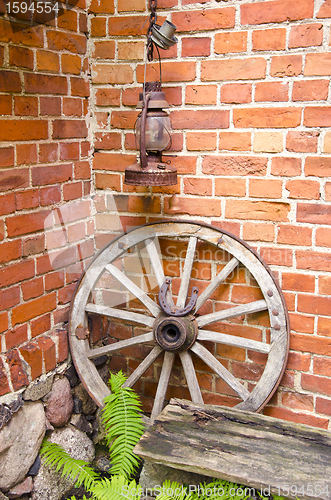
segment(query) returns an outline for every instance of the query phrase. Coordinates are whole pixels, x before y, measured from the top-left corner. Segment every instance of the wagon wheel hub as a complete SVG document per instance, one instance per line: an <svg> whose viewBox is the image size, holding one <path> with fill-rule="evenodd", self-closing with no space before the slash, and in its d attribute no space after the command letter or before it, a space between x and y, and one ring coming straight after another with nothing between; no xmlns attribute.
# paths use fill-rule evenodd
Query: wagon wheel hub
<svg viewBox="0 0 331 500"><path fill-rule="evenodd" d="M198 326L196 320L190 315L185 317L165 316L162 312L155 322L153 330L156 343L164 350L174 352L179 352L187 350L194 344L198 334Z"/></svg>

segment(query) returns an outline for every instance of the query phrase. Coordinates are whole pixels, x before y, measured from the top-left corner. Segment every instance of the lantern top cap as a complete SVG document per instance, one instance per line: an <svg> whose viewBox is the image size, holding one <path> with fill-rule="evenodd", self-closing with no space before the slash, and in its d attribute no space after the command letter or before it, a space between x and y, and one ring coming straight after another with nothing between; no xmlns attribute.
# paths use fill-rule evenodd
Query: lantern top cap
<svg viewBox="0 0 331 500"><path fill-rule="evenodd" d="M148 109L161 109L165 108L166 109L170 107L168 103L165 98L165 94L162 90L160 82L156 81L157 82L146 82L144 88L145 86L145 93L151 95L148 104ZM139 101L137 105L137 109L142 109L144 101L144 93L139 93Z"/></svg>

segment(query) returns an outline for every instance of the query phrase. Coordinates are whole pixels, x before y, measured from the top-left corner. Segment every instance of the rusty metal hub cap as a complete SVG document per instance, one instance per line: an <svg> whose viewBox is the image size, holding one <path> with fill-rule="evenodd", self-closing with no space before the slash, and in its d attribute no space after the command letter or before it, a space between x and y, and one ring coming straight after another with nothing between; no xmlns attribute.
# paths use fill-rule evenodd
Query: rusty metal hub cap
<svg viewBox="0 0 331 500"><path fill-rule="evenodd" d="M167 351L180 352L189 349L194 343L197 337L198 331L198 326L196 321L192 315L184 317L167 316L161 313L156 320L153 329L155 340L160 347Z"/></svg>

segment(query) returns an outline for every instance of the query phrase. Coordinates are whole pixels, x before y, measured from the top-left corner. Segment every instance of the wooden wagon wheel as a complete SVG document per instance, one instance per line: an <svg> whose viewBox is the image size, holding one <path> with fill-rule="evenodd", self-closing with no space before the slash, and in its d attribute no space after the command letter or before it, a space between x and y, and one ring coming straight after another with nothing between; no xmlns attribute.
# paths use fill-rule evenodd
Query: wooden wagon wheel
<svg viewBox="0 0 331 500"><path fill-rule="evenodd" d="M163 407L175 356L179 355L192 401L198 403L204 403L194 363L201 363L240 400L236 407L243 410L258 411L265 405L275 391L285 370L289 346L289 322L283 295L269 268L250 247L241 240L225 231L204 224L186 221L166 221L138 227L114 239L96 255L81 278L72 301L70 315L70 342L72 357L78 373L86 389L98 405L102 407L104 397L110 393L92 360L104 354L113 356L128 349L132 352L150 346L150 353L135 367L124 385L132 387L164 352L163 361L151 416L152 422ZM89 315L107 316L112 324L134 325L128 338L107 340L107 345L95 346L89 337L88 320ZM241 353L241 361L227 361L221 357L228 348ZM260 367L260 373L245 381L245 372L252 367ZM244 375L235 371L242 365ZM208 279L202 273L207 269Z"/></svg>

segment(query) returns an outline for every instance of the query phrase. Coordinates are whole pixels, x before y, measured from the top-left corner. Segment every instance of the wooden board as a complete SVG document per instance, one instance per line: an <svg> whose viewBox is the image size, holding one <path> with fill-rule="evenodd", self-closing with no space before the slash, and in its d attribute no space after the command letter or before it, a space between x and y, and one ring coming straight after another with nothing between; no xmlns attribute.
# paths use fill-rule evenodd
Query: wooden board
<svg viewBox="0 0 331 500"><path fill-rule="evenodd" d="M211 405L202 405L172 398L169 405L160 414L154 424L142 437L134 450L136 454L145 459L172 467L205 475L225 479L267 492L270 488L271 493L301 500L331 500L331 432L314 428L301 424L287 422L255 413Z"/></svg>

